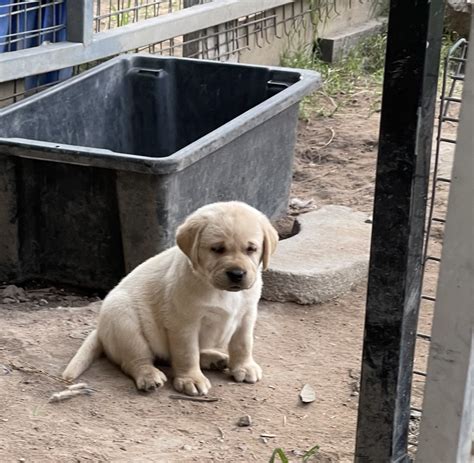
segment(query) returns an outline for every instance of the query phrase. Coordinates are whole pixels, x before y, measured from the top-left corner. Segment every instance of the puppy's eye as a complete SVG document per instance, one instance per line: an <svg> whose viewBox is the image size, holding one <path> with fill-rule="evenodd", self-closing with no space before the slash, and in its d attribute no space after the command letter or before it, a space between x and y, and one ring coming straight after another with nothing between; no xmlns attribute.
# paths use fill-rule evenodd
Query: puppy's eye
<svg viewBox="0 0 474 463"><path fill-rule="evenodd" d="M217 254L223 254L225 251L225 247L221 246L213 246L212 248L211 246L211 251Z"/></svg>
<svg viewBox="0 0 474 463"><path fill-rule="evenodd" d="M257 250L258 249L254 246L248 246L246 250L248 254L252 254L256 252Z"/></svg>

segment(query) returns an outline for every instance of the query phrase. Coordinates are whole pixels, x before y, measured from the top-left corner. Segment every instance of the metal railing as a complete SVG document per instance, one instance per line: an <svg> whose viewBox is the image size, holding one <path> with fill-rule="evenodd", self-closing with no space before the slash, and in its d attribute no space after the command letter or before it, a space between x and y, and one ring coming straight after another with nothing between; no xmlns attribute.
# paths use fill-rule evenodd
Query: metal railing
<svg viewBox="0 0 474 463"><path fill-rule="evenodd" d="M465 39L460 39L449 50L444 61L438 118L437 132L433 163L425 238L423 262L424 276L423 292L421 298L420 317L425 318L425 325L430 327L436 300L436 283L430 275L439 274L439 266L441 262L441 252L447 209L447 197L451 181L450 174L456 141L456 133L459 122L460 105L463 86L468 43ZM413 380L409 448L411 454L416 456L416 449L418 445L418 435L423 412L422 404L426 380L426 364L431 341L431 334L426 327L425 331L417 333L416 357L418 362L413 372ZM444 197L440 199L442 193Z"/></svg>
<svg viewBox="0 0 474 463"><path fill-rule="evenodd" d="M59 43L45 43L41 46L24 50L19 50L0 54L0 82L4 82L79 65L107 58L116 55L172 40L179 37L227 24L286 5L299 4L301 0L261 0L257 1L220 0L174 11L169 13L134 22L130 22L125 26L94 33L94 14L92 2L85 0L76 0L72 2L66 2L67 25L67 41ZM126 12L120 9L121 13L110 12L110 18L123 18Z"/></svg>
<svg viewBox="0 0 474 463"><path fill-rule="evenodd" d="M94 31L95 33L123 26L177 11L184 7L183 2L179 0L94 0ZM204 2L197 1L197 4Z"/></svg>
<svg viewBox="0 0 474 463"><path fill-rule="evenodd" d="M265 10L255 12L209 27L197 30L187 25L185 29L176 27L177 34L164 40L147 43L143 46L132 48L128 42L124 52L150 53L171 56L198 58L227 61L232 60L237 61L242 53L268 46L275 40L291 38L300 33L305 33L311 26L311 4L306 0L294 0L293 2ZM43 90L58 82L52 78L32 88L25 88L22 78L9 81L8 91L0 92L0 107L10 104L30 95ZM127 10L124 6L128 5L128 1L113 2L110 0L106 2L95 1L94 8L95 20L100 19L96 8L101 7L103 11L112 11L116 14L124 14ZM184 0L183 6L194 4L198 1L207 4L200 6L195 6L188 11L198 11L198 24L206 25L215 21L201 17L200 8L205 7L212 10L220 1L213 4L206 0ZM72 66L74 74L78 74L115 55L103 57ZM155 7L150 0L135 0L137 10L127 12L133 17L139 14L143 15L146 7L150 8ZM41 58L41 46L35 49L25 50L34 62ZM196 18L185 11L172 12L160 17L154 18L161 20L185 13L189 19ZM161 7L167 11L171 4L175 11L183 5L177 2L161 1ZM136 24L129 25L135 28L155 20L148 18ZM110 31L97 33L93 37L116 32L124 27ZM26 63L19 59L18 66L33 66L32 62ZM118 21L102 15L101 21L110 20L113 28L113 21ZM246 9L236 9L236 13L250 10L247 1ZM0 78L3 70L1 62L4 57L0 53ZM121 9L111 8L112 3ZM61 47L72 44L55 44ZM251 11L256 9L251 4ZM170 28L172 23L166 22ZM11 55L15 53L7 53L3 55ZM58 74L58 80L62 76ZM81 45L85 50L86 46Z"/></svg>

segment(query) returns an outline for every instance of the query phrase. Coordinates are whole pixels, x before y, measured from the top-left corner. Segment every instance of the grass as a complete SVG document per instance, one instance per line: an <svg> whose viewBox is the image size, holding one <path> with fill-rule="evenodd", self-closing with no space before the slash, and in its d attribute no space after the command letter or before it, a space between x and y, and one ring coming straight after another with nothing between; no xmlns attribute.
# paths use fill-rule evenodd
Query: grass
<svg viewBox="0 0 474 463"><path fill-rule="evenodd" d="M314 51L312 46L301 47L297 51L284 53L281 59L281 66L316 70L321 74L323 85L322 90L314 95L305 99L302 103L301 118L306 119L315 113L324 116L330 116L342 106L358 91L369 88L374 90L374 105L379 106L383 77L386 42L386 34L382 33L368 38L352 49L348 55L338 63L334 64L327 63L321 60L318 50Z"/></svg>
<svg viewBox="0 0 474 463"><path fill-rule="evenodd" d="M334 64L327 63L321 60L318 50L313 50L313 45L300 47L295 52L285 52L281 58L281 66L296 68L317 70L321 75L323 84L322 89L311 96L305 98L300 105L300 118L306 120L315 115L330 117L341 107L353 99L354 94L367 92L372 99L370 111L367 116L380 110L386 46L386 32L365 39L349 53L341 62ZM444 60L449 50L459 37L455 34L447 33L443 36L441 53L439 86L441 84Z"/></svg>
<svg viewBox="0 0 474 463"><path fill-rule="evenodd" d="M273 452L271 457L269 461L269 463L275 463L277 462L276 458L278 458L281 463L289 463L289 459L286 455L283 449L279 448L275 448ZM313 456L317 453L319 449L319 448L318 444L306 452L305 453L301 458L301 462L303 463L307 463L311 458Z"/></svg>

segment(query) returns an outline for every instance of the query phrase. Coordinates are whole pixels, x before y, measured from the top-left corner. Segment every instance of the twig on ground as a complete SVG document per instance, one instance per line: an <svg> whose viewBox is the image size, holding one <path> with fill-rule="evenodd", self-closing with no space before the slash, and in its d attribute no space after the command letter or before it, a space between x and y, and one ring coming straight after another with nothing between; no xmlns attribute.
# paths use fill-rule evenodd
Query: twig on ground
<svg viewBox="0 0 474 463"><path fill-rule="evenodd" d="M9 366L13 369L25 373L30 373L39 374L64 384L70 384L70 382L65 380L60 377L50 373L42 369L36 367L25 362L21 365L16 363L12 361L9 361Z"/></svg>
<svg viewBox="0 0 474 463"><path fill-rule="evenodd" d="M330 96L324 92L320 91L318 92L316 92L328 100L334 108L332 112L331 112L326 116L329 117L331 116L337 111L338 107L338 106L334 99Z"/></svg>
<svg viewBox="0 0 474 463"><path fill-rule="evenodd" d="M330 145L334 139L335 135L335 131L331 127L327 128L329 129L331 133L331 137L330 138L325 144L320 147L320 149L323 149Z"/></svg>
<svg viewBox="0 0 474 463"><path fill-rule="evenodd" d="M170 393L169 398L177 400L185 400L199 402L215 402L219 400L220 399L215 397L201 396L187 396L175 394L171 394Z"/></svg>

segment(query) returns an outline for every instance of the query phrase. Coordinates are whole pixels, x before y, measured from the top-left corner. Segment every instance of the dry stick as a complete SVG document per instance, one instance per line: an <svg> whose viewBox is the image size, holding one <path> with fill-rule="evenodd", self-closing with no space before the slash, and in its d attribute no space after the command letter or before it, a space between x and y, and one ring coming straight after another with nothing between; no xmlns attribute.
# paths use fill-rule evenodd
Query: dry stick
<svg viewBox="0 0 474 463"><path fill-rule="evenodd" d="M329 141L328 141L323 145L319 147L318 148L318 153L319 163L321 163L321 155L320 151L330 145L334 139L335 135L335 131L331 127L327 128L330 130L331 134Z"/></svg>
<svg viewBox="0 0 474 463"><path fill-rule="evenodd" d="M334 110L328 115L331 116L335 113L338 108L338 106L333 98L327 94L321 91L317 92L317 93L328 99L334 108Z"/></svg>
<svg viewBox="0 0 474 463"><path fill-rule="evenodd" d="M188 396L173 394L172 394L168 396L170 397L168 398L179 400L185 400L199 402L215 402L219 400L219 399L215 397L197 396Z"/></svg>
<svg viewBox="0 0 474 463"><path fill-rule="evenodd" d="M331 137L328 142L327 142L319 148L322 149L326 147L329 146L329 145L333 140L335 136L335 130L329 127L328 129L329 129L331 133Z"/></svg>
<svg viewBox="0 0 474 463"><path fill-rule="evenodd" d="M25 362L21 365L16 364L12 361L9 361L8 364L12 369L26 373L40 374L45 376L56 381L60 382L64 384L70 384L70 381L65 380L58 376L52 374L42 369L33 366Z"/></svg>

